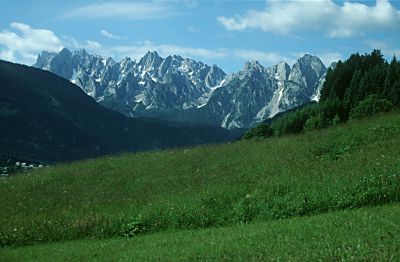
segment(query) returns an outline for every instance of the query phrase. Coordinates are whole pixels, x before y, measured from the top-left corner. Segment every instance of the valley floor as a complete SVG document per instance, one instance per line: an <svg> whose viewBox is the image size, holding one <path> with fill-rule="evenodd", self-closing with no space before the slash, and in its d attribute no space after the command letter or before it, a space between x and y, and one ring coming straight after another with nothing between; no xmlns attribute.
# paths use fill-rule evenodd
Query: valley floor
<svg viewBox="0 0 400 262"><path fill-rule="evenodd" d="M292 218L266 222L209 229L170 231L139 236L127 239L121 238L102 240L82 240L47 244L23 247L2 249L0 255L3 261L87 261L91 260L102 261L173 261L181 260L186 261L206 260L229 261L305 261L313 260L332 261L366 260L373 261L400 261L400 204L393 204L379 207L366 207L354 210L340 211L319 215Z"/></svg>

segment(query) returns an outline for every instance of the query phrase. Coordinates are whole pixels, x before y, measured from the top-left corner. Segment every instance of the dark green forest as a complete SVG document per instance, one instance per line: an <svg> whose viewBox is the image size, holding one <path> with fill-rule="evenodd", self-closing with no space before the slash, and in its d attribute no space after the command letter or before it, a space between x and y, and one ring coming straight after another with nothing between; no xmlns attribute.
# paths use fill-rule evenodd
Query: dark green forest
<svg viewBox="0 0 400 262"><path fill-rule="evenodd" d="M317 103L313 103L294 111L281 115L270 121L270 126L273 130L275 135L280 136L285 134L296 133L323 128L338 124L352 119L366 117L381 112L386 112L396 108L400 107L400 64L395 55L389 64L385 59L380 50L374 50L369 54L361 55L357 53L352 55L345 61L339 61L334 68L329 68L324 85L321 91L320 101ZM244 138L258 137L262 136L266 137L271 135L262 135L254 130L249 130Z"/></svg>
<svg viewBox="0 0 400 262"><path fill-rule="evenodd" d="M207 143L219 143L235 140L240 136L222 128L204 125L176 123L147 118L129 118L101 106L94 100L86 95L82 90L65 79L45 71L0 60L0 167L13 165L17 161L29 163L49 163L62 162L83 159L124 152L134 152L197 145Z"/></svg>

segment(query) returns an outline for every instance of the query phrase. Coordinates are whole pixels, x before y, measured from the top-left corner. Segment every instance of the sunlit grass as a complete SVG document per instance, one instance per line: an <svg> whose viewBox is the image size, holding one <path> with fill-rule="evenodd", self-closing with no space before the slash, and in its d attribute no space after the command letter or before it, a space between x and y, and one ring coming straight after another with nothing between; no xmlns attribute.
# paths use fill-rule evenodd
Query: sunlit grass
<svg viewBox="0 0 400 262"><path fill-rule="evenodd" d="M173 229L193 229L252 223L322 213L338 210L400 201L400 113L392 113L376 117L352 122L345 125L304 134L262 140L244 141L222 145L115 156L56 166L26 174L18 175L0 181L0 242L2 246L30 244L40 242L136 235Z"/></svg>
<svg viewBox="0 0 400 262"><path fill-rule="evenodd" d="M13 249L0 249L0 255L3 261L151 261L297 261L398 261L400 257L400 204L393 204L388 206L363 208L354 210L341 211L320 215L294 218L242 225L237 225L220 228L214 228L203 230L174 230L125 239L118 238L103 240L81 240L32 246Z"/></svg>

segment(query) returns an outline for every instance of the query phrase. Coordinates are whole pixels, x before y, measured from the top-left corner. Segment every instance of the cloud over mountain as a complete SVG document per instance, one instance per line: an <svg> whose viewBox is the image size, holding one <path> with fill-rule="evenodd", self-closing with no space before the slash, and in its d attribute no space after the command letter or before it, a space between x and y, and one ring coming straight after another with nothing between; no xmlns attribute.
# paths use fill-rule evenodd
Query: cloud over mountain
<svg viewBox="0 0 400 262"><path fill-rule="evenodd" d="M0 48L0 57L6 60L30 64L34 62L38 53L44 50L52 51L56 52L61 50L63 46L62 40L53 33L52 31L44 29L35 29L26 24L14 22L9 26L14 31L10 31L6 29L0 32L0 46L2 45L5 47L2 51Z"/></svg>
<svg viewBox="0 0 400 262"><path fill-rule="evenodd" d="M100 32L102 36L107 37L105 38L116 39L121 39L121 37L112 33L111 33L106 30L102 29Z"/></svg>
<svg viewBox="0 0 400 262"><path fill-rule="evenodd" d="M293 34L304 31L318 31L323 32L326 36L334 38L344 38L356 36L368 32L372 32L382 30L399 30L400 18L400 11L393 7L388 0L377 0L374 6L370 6L365 3L345 2L341 5L331 0L311 1L284 1L268 0L265 10L249 10L243 15L237 15L232 17L220 16L216 19L228 30L237 31L242 31L252 29L259 29L265 32L270 32L278 34Z"/></svg>

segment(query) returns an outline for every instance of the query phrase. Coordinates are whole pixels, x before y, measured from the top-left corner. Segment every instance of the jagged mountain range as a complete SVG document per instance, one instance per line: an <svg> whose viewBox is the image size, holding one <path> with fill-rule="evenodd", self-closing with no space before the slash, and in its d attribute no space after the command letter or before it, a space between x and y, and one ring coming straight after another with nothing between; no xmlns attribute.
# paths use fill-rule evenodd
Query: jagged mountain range
<svg viewBox="0 0 400 262"><path fill-rule="evenodd" d="M77 86L65 79L49 72L26 66L0 60L0 165L11 160L26 161L30 163L41 162L47 163L68 161L117 153L161 149L212 143L228 142L239 138L241 134L238 130L230 131L219 127L188 123L178 123L146 118L130 118L101 106L88 96Z"/></svg>
<svg viewBox="0 0 400 262"><path fill-rule="evenodd" d="M147 52L138 62L127 57L118 62L111 58L105 59L98 55L89 54L84 50L71 51L64 49L57 53L41 52L34 67L50 71L71 81L104 106L130 116L154 116L177 121L188 121L216 125L229 129L240 128L247 128L279 113L313 100L317 100L324 81L327 69L318 57L307 54L297 60L292 67L283 62L271 67L264 67L256 61L246 62L243 69L237 73L228 75L216 65L210 66L201 62L175 55L164 58L160 57L157 52Z"/></svg>

